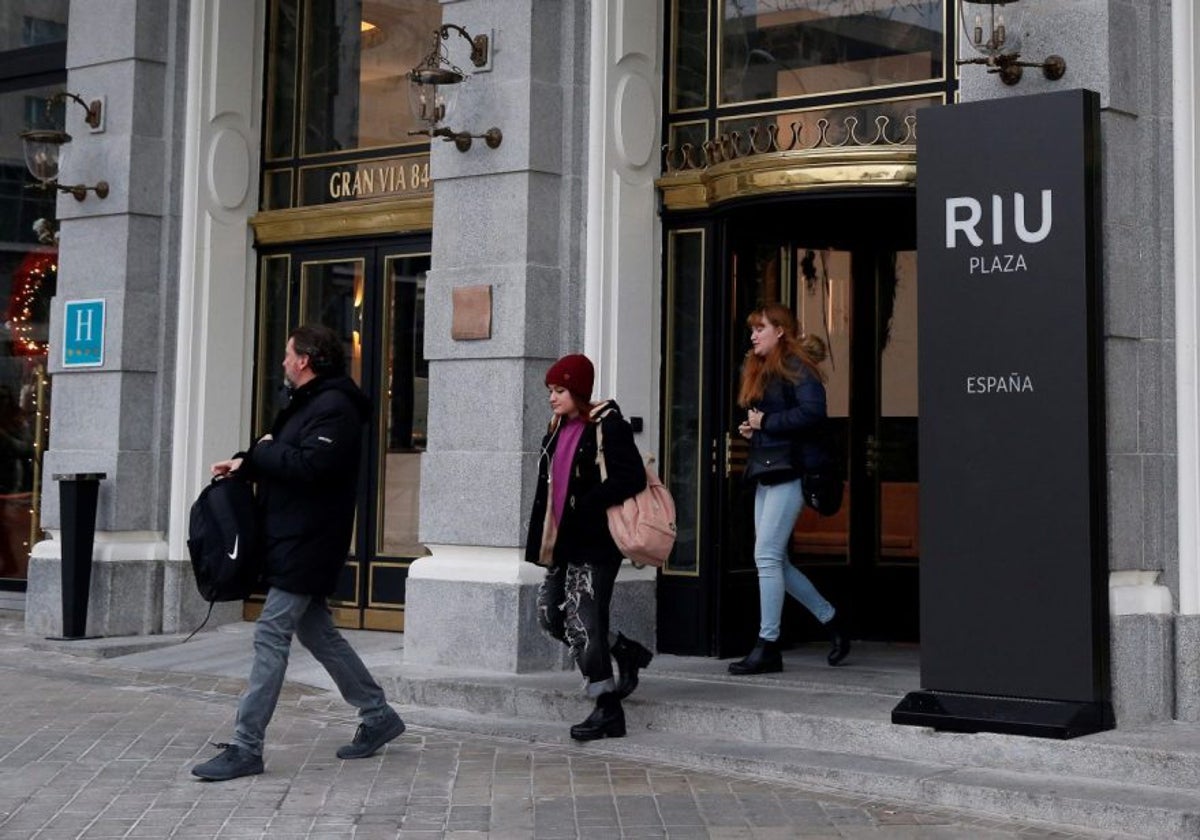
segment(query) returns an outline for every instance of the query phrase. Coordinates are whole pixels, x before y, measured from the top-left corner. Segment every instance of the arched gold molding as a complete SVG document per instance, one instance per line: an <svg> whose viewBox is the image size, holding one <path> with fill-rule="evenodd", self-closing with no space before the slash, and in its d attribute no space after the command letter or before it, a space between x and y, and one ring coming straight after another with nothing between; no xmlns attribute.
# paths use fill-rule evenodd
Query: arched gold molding
<svg viewBox="0 0 1200 840"><path fill-rule="evenodd" d="M836 188L903 188L915 186L916 177L916 145L896 145L879 147L866 146L808 149L763 153L721 162L704 169L685 169L661 177L655 182L662 192L665 210L706 209L732 199Z"/></svg>
<svg viewBox="0 0 1200 840"><path fill-rule="evenodd" d="M268 245L367 235L388 235L431 231L433 216L433 196L429 194L412 197L357 201L293 209L263 211L250 218L258 245Z"/></svg>

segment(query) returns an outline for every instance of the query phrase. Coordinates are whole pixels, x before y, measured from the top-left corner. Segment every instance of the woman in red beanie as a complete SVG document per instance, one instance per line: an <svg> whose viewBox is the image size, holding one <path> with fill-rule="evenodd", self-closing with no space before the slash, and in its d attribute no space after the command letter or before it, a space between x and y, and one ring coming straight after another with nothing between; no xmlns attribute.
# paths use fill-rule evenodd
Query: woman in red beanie
<svg viewBox="0 0 1200 840"><path fill-rule="evenodd" d="M646 486L645 471L630 428L613 400L596 405L590 403L595 369L585 355L575 354L561 357L545 374L553 416L541 446L538 482L530 520L525 559L548 568L538 596L538 621L548 634L567 645L585 680L586 694L597 702L588 719L570 729L571 738L582 741L625 735L626 729L621 700L636 688L639 669L647 666L652 656L649 650L619 633L610 636L609 615L610 601L622 556L609 532L606 510L637 494ZM597 447L597 426L602 432L607 480L601 480ZM618 660L620 682L615 681L611 658Z"/></svg>

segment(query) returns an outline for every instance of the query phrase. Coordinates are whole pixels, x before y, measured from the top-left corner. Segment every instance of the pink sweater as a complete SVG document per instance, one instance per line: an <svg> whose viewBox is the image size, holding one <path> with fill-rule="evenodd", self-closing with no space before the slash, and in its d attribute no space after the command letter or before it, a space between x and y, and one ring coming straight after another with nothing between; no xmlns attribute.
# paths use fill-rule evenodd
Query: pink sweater
<svg viewBox="0 0 1200 840"><path fill-rule="evenodd" d="M577 417L566 422L559 431L551 468L552 509L555 523L560 522L565 505L572 463L585 426L585 421Z"/></svg>

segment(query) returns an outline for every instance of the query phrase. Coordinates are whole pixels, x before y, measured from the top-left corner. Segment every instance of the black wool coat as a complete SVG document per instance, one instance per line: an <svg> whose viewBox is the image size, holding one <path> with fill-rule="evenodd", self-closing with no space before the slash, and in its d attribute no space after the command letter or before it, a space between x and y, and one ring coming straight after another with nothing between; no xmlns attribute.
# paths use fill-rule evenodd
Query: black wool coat
<svg viewBox="0 0 1200 840"><path fill-rule="evenodd" d="M355 512L363 427L371 408L369 400L348 376L318 377L295 390L288 405L277 415L272 428L272 440L260 440L245 454L242 469L256 484L263 538L264 576L266 583L292 593L324 596L333 593L349 552Z"/></svg>
<svg viewBox="0 0 1200 840"><path fill-rule="evenodd" d="M553 541L552 564L619 564L622 556L608 529L607 508L620 504L646 487L645 467L633 438L632 430L614 401L604 405L613 409L598 421L593 416L586 424L573 457L565 507ZM550 502L549 489L550 465L557 446L557 422L553 422L542 441L538 465L538 482L531 513L526 548L526 561L538 563L543 548ZM597 456L597 425L602 427L607 481L602 482Z"/></svg>

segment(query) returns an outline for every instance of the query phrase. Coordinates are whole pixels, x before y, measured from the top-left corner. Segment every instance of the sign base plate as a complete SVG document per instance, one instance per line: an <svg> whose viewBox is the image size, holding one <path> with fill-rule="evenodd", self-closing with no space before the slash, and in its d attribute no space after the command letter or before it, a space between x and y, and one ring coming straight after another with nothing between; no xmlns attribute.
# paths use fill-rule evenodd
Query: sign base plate
<svg viewBox="0 0 1200 840"><path fill-rule="evenodd" d="M892 711L893 724L927 726L937 730L969 733L988 732L1066 739L1112 729L1116 723L1109 703L1043 700L923 690L909 693Z"/></svg>

